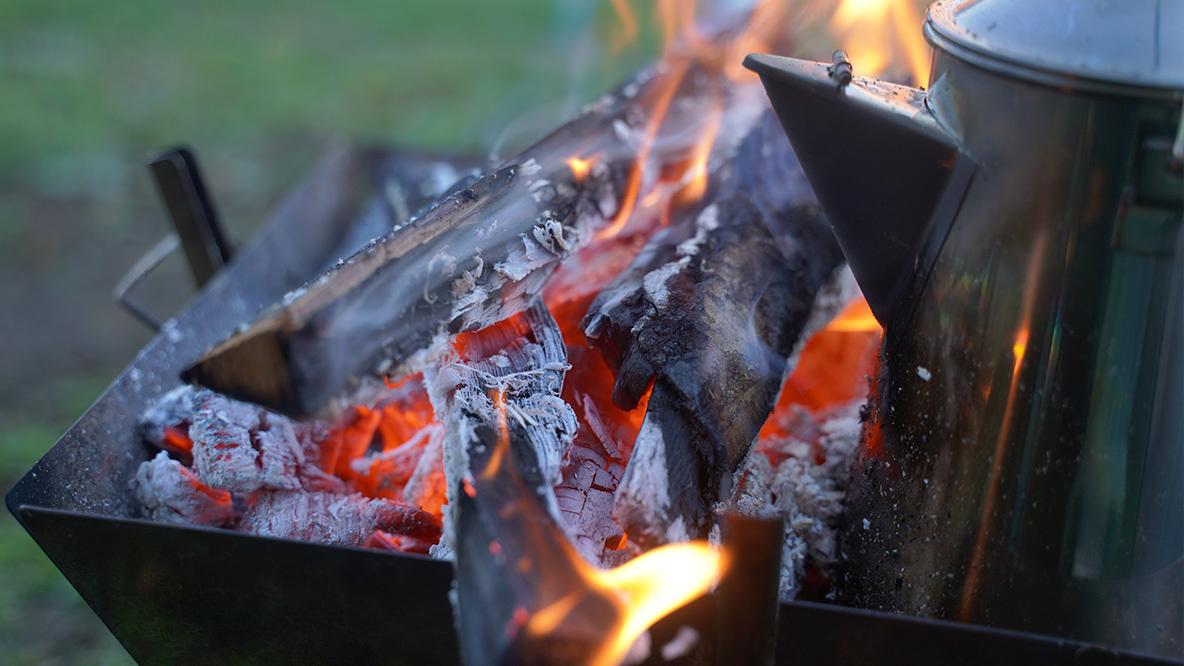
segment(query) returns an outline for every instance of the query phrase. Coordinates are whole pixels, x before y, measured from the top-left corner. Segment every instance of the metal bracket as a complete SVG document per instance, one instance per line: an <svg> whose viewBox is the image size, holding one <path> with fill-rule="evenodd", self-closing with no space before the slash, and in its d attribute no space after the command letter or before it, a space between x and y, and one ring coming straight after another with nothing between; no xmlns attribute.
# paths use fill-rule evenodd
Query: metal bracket
<svg viewBox="0 0 1184 666"><path fill-rule="evenodd" d="M191 273L198 288L202 287L233 257L233 249L222 230L216 210L206 188L194 153L185 146L178 146L163 152L148 163L158 191L168 211L175 230L160 240L130 267L114 288L114 297L131 314L151 329L159 331L163 323L131 298L130 291L179 247L183 248Z"/></svg>

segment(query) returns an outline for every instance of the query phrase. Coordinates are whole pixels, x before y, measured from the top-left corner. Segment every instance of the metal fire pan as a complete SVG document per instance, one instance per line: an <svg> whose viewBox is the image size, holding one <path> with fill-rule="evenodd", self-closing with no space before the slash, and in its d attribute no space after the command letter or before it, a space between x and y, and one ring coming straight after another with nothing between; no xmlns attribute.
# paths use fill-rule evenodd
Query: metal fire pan
<svg viewBox="0 0 1184 666"><path fill-rule="evenodd" d="M149 452L134 434L134 421L151 400L178 383L178 373L239 324L309 278L330 261L364 207L373 203L393 154L379 150L339 148L331 152L277 208L255 239L209 282L199 296L158 334L101 397L7 495L7 506L128 651L139 663L391 663L446 664L460 660L448 595L452 580L452 565L422 557L267 538L211 528L163 524L139 519L130 497L128 481ZM800 601L780 605L775 661L826 665L887 663L936 664L1165 664L1172 663L1047 637ZM708 596L663 620L654 630L656 650L684 624L700 627L710 637L718 617L718 599ZM730 663L725 655L715 655L717 663Z"/></svg>

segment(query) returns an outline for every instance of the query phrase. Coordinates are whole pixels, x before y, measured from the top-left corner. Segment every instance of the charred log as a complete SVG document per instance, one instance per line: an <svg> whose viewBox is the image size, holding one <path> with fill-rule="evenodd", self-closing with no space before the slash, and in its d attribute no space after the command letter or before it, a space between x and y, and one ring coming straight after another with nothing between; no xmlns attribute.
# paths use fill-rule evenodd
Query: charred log
<svg viewBox="0 0 1184 666"><path fill-rule="evenodd" d="M523 310L558 262L592 237L617 212L622 182L634 168L636 135L646 120L645 106L659 77L649 69L505 165L442 200L418 218L374 242L289 297L246 328L205 354L184 376L229 395L296 415L315 413L357 377L378 374L405 363L440 334L476 330ZM709 76L681 76L680 98L707 93ZM568 157L594 154L599 158L587 173L574 174L564 162ZM662 148L682 159L693 142L693 132ZM678 111L695 121L694 104Z"/></svg>
<svg viewBox="0 0 1184 666"><path fill-rule="evenodd" d="M559 465L576 431L575 415L560 397L566 360L560 331L543 304L537 303L520 316L462 342L463 357L448 360L432 375L433 399L445 418L445 453L449 498L449 526L445 538L454 551L457 593L457 616L462 652L467 663L496 663L508 657L530 614L562 598L582 584L573 564L578 557L556 522L557 507L552 488L559 476ZM515 659L529 661L530 655L516 654Z"/></svg>
<svg viewBox="0 0 1184 666"><path fill-rule="evenodd" d="M616 515L630 535L650 545L706 535L721 486L741 464L772 407L792 355L801 341L817 294L840 266L843 257L786 142L778 137L775 118L767 113L744 141L717 180L710 204L696 216L655 237L631 268L598 297L585 320L585 332L616 372L613 401L624 409L632 408L652 385L646 418L616 497Z"/></svg>

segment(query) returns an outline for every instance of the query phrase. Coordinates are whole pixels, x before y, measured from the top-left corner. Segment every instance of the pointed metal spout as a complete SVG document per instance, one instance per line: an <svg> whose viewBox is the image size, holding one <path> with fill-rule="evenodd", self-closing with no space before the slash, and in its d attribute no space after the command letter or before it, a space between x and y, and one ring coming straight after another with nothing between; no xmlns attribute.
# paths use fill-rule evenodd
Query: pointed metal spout
<svg viewBox="0 0 1184 666"><path fill-rule="evenodd" d="M924 91L856 76L841 50L831 65L768 55L749 55L743 64L759 75L783 127L824 210L873 313L882 325L903 324L908 318L956 214L973 173L973 163L960 152L956 140L945 132L926 108Z"/></svg>

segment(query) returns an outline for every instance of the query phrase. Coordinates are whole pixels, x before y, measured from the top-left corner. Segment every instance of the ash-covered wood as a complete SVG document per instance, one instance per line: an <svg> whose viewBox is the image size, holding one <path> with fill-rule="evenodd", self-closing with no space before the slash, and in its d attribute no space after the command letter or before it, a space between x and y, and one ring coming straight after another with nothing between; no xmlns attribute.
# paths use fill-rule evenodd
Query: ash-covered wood
<svg viewBox="0 0 1184 666"><path fill-rule="evenodd" d="M440 334L476 330L522 310L540 290L554 266L608 225L621 206L633 206L624 184L635 172L638 144L651 141L642 136L663 70L676 67L668 63L644 72L501 167L438 202L423 215L373 243L285 299L250 326L221 343L183 375L229 395L296 415L314 414L355 380L405 366ZM718 72L706 74L703 65L680 63L676 98L694 103L672 105L666 125L674 126L668 139L654 140L650 158L659 167L665 159L685 161L697 138L694 128L704 123L705 96L718 94ZM572 157L591 158L591 169L576 175L565 162Z"/></svg>
<svg viewBox="0 0 1184 666"><path fill-rule="evenodd" d="M179 462L170 458L166 452L160 451L154 458L141 464L131 483L133 492L148 518L165 522L226 527L233 525L237 519L232 496L229 492L207 486L190 470Z"/></svg>
<svg viewBox="0 0 1184 666"><path fill-rule="evenodd" d="M612 400L623 409L631 409L652 385L647 414L616 496L615 513L630 536L648 545L706 535L720 486L742 462L773 405L791 356L801 340L817 294L841 263L842 255L772 114L765 115L719 173L705 209L655 237L630 269L598 296L585 320L585 335L602 350L617 375Z"/></svg>
<svg viewBox="0 0 1184 666"><path fill-rule="evenodd" d="M316 437L324 425L299 423L255 405L230 399L205 389L193 391L190 396L192 405L189 435L192 442L193 466L202 481L214 487L238 493L259 490L292 490L297 489L339 491L344 488L341 481L317 467L316 462L319 452Z"/></svg>
<svg viewBox="0 0 1184 666"><path fill-rule="evenodd" d="M362 546L376 530L432 542L440 535L441 524L437 518L417 508L384 499L372 499L359 495L298 491L263 493L254 498L245 512L239 525L242 531L262 536L303 540L322 544Z"/></svg>
<svg viewBox="0 0 1184 666"><path fill-rule="evenodd" d="M444 363L432 376L433 396L447 428L445 455L450 500L447 540L453 550L456 573L458 634L466 663L539 663L543 640L550 660L574 662L592 648L614 611L607 601L593 596L581 601L580 612L544 637L526 638L526 624L531 614L585 588L576 567L579 557L558 524L558 509L552 488L559 478L560 463L576 431L576 416L560 397L567 361L559 328L540 302L514 320L478 334L464 344L463 358Z"/></svg>

